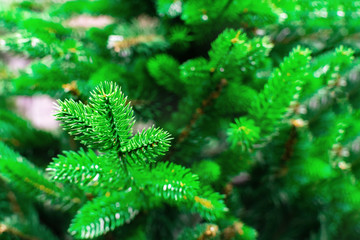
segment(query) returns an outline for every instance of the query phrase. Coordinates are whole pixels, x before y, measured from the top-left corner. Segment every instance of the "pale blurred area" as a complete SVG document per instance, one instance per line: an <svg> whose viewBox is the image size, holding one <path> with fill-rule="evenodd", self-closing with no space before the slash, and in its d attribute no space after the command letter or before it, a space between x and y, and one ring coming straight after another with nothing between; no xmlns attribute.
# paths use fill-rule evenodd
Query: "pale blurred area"
<svg viewBox="0 0 360 240"><path fill-rule="evenodd" d="M36 95L31 97L27 96L19 96L10 100L14 102L15 111L20 115L26 119L30 120L34 127L40 129L50 131L56 131L60 125L56 121L53 115L55 111L55 104L56 100L51 98L46 95ZM16 73L17 72L26 68L30 64L31 60L21 56L17 55L11 55L7 54L2 56L2 61L4 61L10 70Z"/></svg>
<svg viewBox="0 0 360 240"><path fill-rule="evenodd" d="M37 95L29 97L25 96L11 97L10 101L14 103L15 110L18 114L26 119L30 120L33 126L36 128L53 132L56 132L59 127L58 123L53 115L55 111L55 100L45 95ZM0 53L1 60L5 63L11 72L17 73L21 70L24 70L31 62L32 60L20 55L14 55L10 54ZM0 2L5 1L10 2L7 0L0 0ZM1 34L0 37L1 40Z"/></svg>
<svg viewBox="0 0 360 240"><path fill-rule="evenodd" d="M56 101L48 96L44 95L39 96L25 97L16 97L16 108L18 113L25 118L31 121L31 122L35 128L50 131L55 131L58 129L59 125L54 116L55 110L55 105L54 105Z"/></svg>
<svg viewBox="0 0 360 240"><path fill-rule="evenodd" d="M46 95L37 95L33 96L19 96L10 100L14 102L15 110L17 113L26 119L30 120L34 127L40 129L53 132L57 132L59 128L59 124L55 119L54 115L56 108L55 106L56 100ZM108 16L91 16L83 14L71 17L68 21L64 22L64 25L71 28L86 29L92 27L102 28L112 23L113 19ZM0 60L6 64L10 71L14 72L15 74L22 70L26 69L31 62L31 59L25 57L20 55L14 55L2 52L0 52ZM62 3L70 0L36 0L38 3L50 5L56 3ZM0 0L0 9L21 1L17 0ZM0 41L1 39L1 31L0 33Z"/></svg>

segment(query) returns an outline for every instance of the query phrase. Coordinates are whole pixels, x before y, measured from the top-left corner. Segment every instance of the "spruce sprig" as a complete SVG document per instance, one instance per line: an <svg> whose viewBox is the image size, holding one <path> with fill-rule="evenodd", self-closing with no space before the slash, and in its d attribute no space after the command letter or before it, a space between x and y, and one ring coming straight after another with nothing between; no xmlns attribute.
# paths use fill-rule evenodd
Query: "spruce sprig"
<svg viewBox="0 0 360 240"><path fill-rule="evenodd" d="M149 209L164 202L186 208L191 212L195 212L207 219L211 220L222 215L227 209L224 204L222 195L216 193L211 190L201 191L198 176L191 173L189 169L172 163L156 163L156 157L163 155L169 150L171 137L169 133L160 128L151 127L132 136L132 129L135 122L132 107L118 86L113 83L104 82L92 92L88 105L71 100L59 101L59 110L56 115L58 120L63 121L62 127L90 149L86 152L82 150L75 152L66 152L58 157L49 165L48 170L52 179L64 183L70 183L78 185L79 189L83 190L91 201L87 202L79 211L72 222L69 232L77 238L92 238L97 237L120 226L134 218L137 213L143 209ZM92 149L98 149L98 154Z"/></svg>
<svg viewBox="0 0 360 240"><path fill-rule="evenodd" d="M249 116L237 118L234 123L230 124L230 128L228 130L229 141L233 147L240 146L245 150L251 149L254 144L259 140L261 135L263 139L270 136L275 133L281 124L281 120L289 110L289 107L293 101L297 100L304 84L309 74L310 50L302 48L298 46L285 58L278 68L274 69L269 79L262 92L253 99L251 106L249 109Z"/></svg>

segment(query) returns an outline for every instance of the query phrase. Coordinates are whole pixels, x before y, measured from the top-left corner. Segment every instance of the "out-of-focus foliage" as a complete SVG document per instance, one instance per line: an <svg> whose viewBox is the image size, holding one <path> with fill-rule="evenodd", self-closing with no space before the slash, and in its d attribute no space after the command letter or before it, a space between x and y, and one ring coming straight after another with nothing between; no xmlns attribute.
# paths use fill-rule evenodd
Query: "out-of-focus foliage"
<svg viewBox="0 0 360 240"><path fill-rule="evenodd" d="M357 239L360 231L360 191L359 186L360 162L360 104L359 45L360 1L338 0L305 1L287 0L160 0L148 1L102 0L42 1L10 0L0 5L0 239L68 239L73 235L77 238L122 239L260 239ZM57 116L70 136L58 129L52 132L37 129L15 111L16 97L25 95L33 96L43 94L59 100ZM11 64L14 56L27 62L20 68Z"/></svg>

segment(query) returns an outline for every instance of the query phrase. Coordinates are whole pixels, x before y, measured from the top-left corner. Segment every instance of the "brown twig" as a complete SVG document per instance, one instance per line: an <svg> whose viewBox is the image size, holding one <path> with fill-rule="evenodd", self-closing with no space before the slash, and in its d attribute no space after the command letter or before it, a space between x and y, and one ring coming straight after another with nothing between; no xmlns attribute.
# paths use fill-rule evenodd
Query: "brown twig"
<svg viewBox="0 0 360 240"><path fill-rule="evenodd" d="M281 159L283 162L286 162L290 160L293 155L294 149L295 144L296 146L297 140L297 135L296 126L294 125L292 125L289 135L289 136L285 144L285 151L282 156Z"/></svg>
<svg viewBox="0 0 360 240"><path fill-rule="evenodd" d="M20 217L24 217L24 215L17 200L15 195L12 191L8 191L7 198L8 198L11 205L11 207L13 211L13 212L17 213Z"/></svg>
<svg viewBox="0 0 360 240"><path fill-rule="evenodd" d="M298 141L298 135L297 128L299 128L303 127L305 123L302 119L292 119L291 122L292 126L290 130L289 136L285 144L285 150L281 158L281 167L277 173L277 177L281 177L287 174L288 170L286 163L291 159L294 153L294 148Z"/></svg>
<svg viewBox="0 0 360 240"><path fill-rule="evenodd" d="M211 105L213 101L219 97L222 90L228 83L228 82L224 77L217 85L215 90L209 94L207 98L202 101L201 106L197 108L190 121L187 125L182 131L178 137L176 142L179 144L180 143L184 141L189 135L191 131L191 130L198 120L205 112L206 107L210 106Z"/></svg>
<svg viewBox="0 0 360 240"><path fill-rule="evenodd" d="M136 99L132 99L128 101L127 100L126 104L130 103L131 106L139 106L150 105L151 103L151 101L150 100Z"/></svg>
<svg viewBox="0 0 360 240"><path fill-rule="evenodd" d="M174 154L175 148L178 144L182 143L189 135L192 129L198 120L205 112L206 107L207 107L212 104L213 101L219 97L222 90L228 83L227 79L223 78L222 78L215 88L215 90L210 93L207 98L206 98L201 102L201 106L196 109L195 114L194 112L191 119L189 122L179 135L176 140L166 158L164 159L166 160L170 159L173 154ZM238 31L234 37L230 40L232 44L230 48L228 50L226 54L225 52L221 59L225 58L231 51L234 45L239 43L239 37L242 31ZM210 77L211 79L214 75L215 71L217 70L221 60L219 60L215 65L209 69L210 71ZM231 2L231 0L227 3L229 4L226 7L230 6Z"/></svg>
<svg viewBox="0 0 360 240"><path fill-rule="evenodd" d="M4 181L0 180L0 187L7 190L7 194L6 196L9 201L9 202L14 213L16 213L21 217L25 216L24 215L18 202L16 196L8 187L5 183ZM1 234L1 230L0 232Z"/></svg>
<svg viewBox="0 0 360 240"><path fill-rule="evenodd" d="M133 46L135 46L142 43L146 43L154 41L158 39L162 39L162 36L153 34L148 34L150 35L142 35L133 37L129 37L124 39L121 39L122 36L119 36L121 40L114 41L109 43L109 47L114 49L115 52L119 52L125 49L127 49Z"/></svg>

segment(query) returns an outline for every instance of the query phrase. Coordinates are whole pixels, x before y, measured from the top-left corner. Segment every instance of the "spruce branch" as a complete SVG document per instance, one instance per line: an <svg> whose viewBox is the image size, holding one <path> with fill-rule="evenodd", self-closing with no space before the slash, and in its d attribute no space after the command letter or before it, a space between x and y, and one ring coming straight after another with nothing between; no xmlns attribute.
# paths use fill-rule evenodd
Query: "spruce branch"
<svg viewBox="0 0 360 240"><path fill-rule="evenodd" d="M189 200L193 203L192 204L191 211L195 213L199 213L201 216L210 221L212 221L220 217L226 212L228 211L228 210L224 202L224 196L218 193L213 191L210 187L204 187L199 193L199 195L194 196L194 198Z"/></svg>
<svg viewBox="0 0 360 240"><path fill-rule="evenodd" d="M44 195L50 198L55 198L59 197L59 193L61 190L54 184L48 181L39 170L34 167L31 163L17 154L0 141L0 154L1 159L0 164L0 168L1 176L8 182L12 183L17 188L24 192L28 192L28 193L35 197L39 197L39 195ZM23 176L24 169L28 173Z"/></svg>
<svg viewBox="0 0 360 240"><path fill-rule="evenodd" d="M76 193L67 188L61 187L50 181L45 176L43 172L26 159L17 154L11 149L1 142L0 143L0 175L3 179L20 192L24 192L42 202L52 202L52 203L63 207L70 206L77 204L81 201Z"/></svg>
<svg viewBox="0 0 360 240"><path fill-rule="evenodd" d="M230 124L230 127L228 131L229 137L228 139L232 146L242 145L244 150L249 150L260 138L260 134L263 134L263 139L268 136L270 136L276 132L281 120L289 110L291 103L297 99L309 74L310 51L307 49L303 49L297 46L284 60L280 65L280 67L275 69L271 75L268 82L264 87L263 91L259 95L255 97L249 110L249 116L236 119L235 124Z"/></svg>
<svg viewBox="0 0 360 240"><path fill-rule="evenodd" d="M179 95L183 94L181 88L183 87L180 82L179 75L179 62L175 59L169 55L163 54L159 54L149 60L147 64L147 68L150 74L155 80L157 84L174 93Z"/></svg>
<svg viewBox="0 0 360 240"><path fill-rule="evenodd" d="M286 112L291 102L295 100L299 97L299 93L308 73L307 69L309 68L310 52L308 49L302 49L297 46L284 60L280 65L280 68L274 70L268 82L264 87L264 89L254 101L248 113L257 121L259 121L262 131L266 134L273 132L274 123L276 123Z"/></svg>
<svg viewBox="0 0 360 240"><path fill-rule="evenodd" d="M208 94L202 94L206 96L202 101L200 105L193 114L189 122L178 136L176 143L181 143L188 137L192 129L200 117L205 113L205 109L216 101L222 93L224 88L238 77L238 74L242 74L246 71L255 67L262 60L254 60L264 58L269 52L272 46L268 38L256 38L250 41L247 37L241 30L227 29L217 37L217 38L211 45L211 49L208 53L210 59L207 61L202 58L196 59L199 61L191 60L180 66L182 78L191 87L193 83L194 79L199 79L199 84L206 81L216 86L214 90ZM201 65L199 60L202 60Z"/></svg>
<svg viewBox="0 0 360 240"><path fill-rule="evenodd" d="M166 132L159 128L151 127L151 128L144 130L140 133L138 133L132 137L128 143L123 147L121 149L122 154L121 157L124 161L129 162L130 158L134 163L146 163L153 162L156 157L160 155L164 155L170 146L169 142L171 139L170 134Z"/></svg>
<svg viewBox="0 0 360 240"><path fill-rule="evenodd" d="M307 99L305 100L303 104L306 108L305 118L308 119L309 123L316 121L321 114L331 106L338 99L341 92L348 83L344 78L339 75L343 72L352 64L354 57L354 53L351 49L340 46L333 51L329 54L323 56L318 60L313 63L315 72L315 80L320 81L324 84L326 84L326 86L320 88ZM349 97L356 92L357 87L356 87L349 91ZM325 64L325 66L319 65L321 64Z"/></svg>
<svg viewBox="0 0 360 240"><path fill-rule="evenodd" d="M217 20L221 19L226 11L227 11L229 7L230 7L234 0L228 0L225 5L218 13Z"/></svg>
<svg viewBox="0 0 360 240"><path fill-rule="evenodd" d="M84 238L88 239L100 236L133 219L138 212L140 201L130 188L128 192L118 192L109 193L105 196L99 197L90 202L89 202L82 207L79 212L73 220L69 230L71 234L78 238Z"/></svg>
<svg viewBox="0 0 360 240"><path fill-rule="evenodd" d="M55 115L57 120L66 123L71 123L69 124L61 124L61 125L65 131L69 132L69 134L74 136L75 140L80 140L80 142L87 145L91 148L99 148L102 146L100 137L93 127L94 124L89 117L94 113L93 109L88 106L81 103L77 103L72 100L68 100L62 101L58 100L58 113Z"/></svg>
<svg viewBox="0 0 360 240"><path fill-rule="evenodd" d="M127 102L127 99L116 84L112 83L105 83L98 86L95 91L91 92L91 96L89 103L93 109L96 109L96 114L94 114L94 127L96 132L100 133L101 138L104 145L103 150L113 149L120 150L121 146L127 142L132 133L132 128L134 124L133 110Z"/></svg>
<svg viewBox="0 0 360 240"><path fill-rule="evenodd" d="M63 155L59 155L58 157L53 159L53 161L46 170L49 172L51 179L59 182L66 183L72 183L77 184L80 188L84 189L93 188L97 186L99 182L103 182L110 181L109 176L104 173L107 171L110 173L109 166L106 166L104 162L109 159L109 155L97 155L90 149L87 153L82 149L78 152L64 152ZM104 178L108 176L108 179L98 179L100 178ZM115 171L113 175L118 175Z"/></svg>
<svg viewBox="0 0 360 240"><path fill-rule="evenodd" d="M260 128L255 124L254 120L250 119L246 117L240 117L242 118L235 119L235 123L231 123L229 128L227 132L228 136L228 140L230 143L232 148L235 148L240 146L243 150L251 150L253 144L257 142L260 138Z"/></svg>
<svg viewBox="0 0 360 240"><path fill-rule="evenodd" d="M198 176L191 173L190 170L182 166L171 163L160 162L153 169L139 171L135 181L136 181L139 186L143 188L151 194L164 200L170 201L174 203L178 202L180 203L192 198L193 198L200 187L199 185Z"/></svg>
<svg viewBox="0 0 360 240"><path fill-rule="evenodd" d="M227 209L223 206L222 197L213 192L207 191L202 198L198 196L200 189L198 177L191 173L189 169L170 163L155 163L156 157L164 155L170 146L171 135L160 128L151 127L138 133L131 137L134 120L132 108L118 86L113 83L104 82L92 92L88 105L71 101L60 102L58 119L63 121L63 127L91 148L97 146L101 153L97 154L92 150L76 152L66 152L54 159L47 169L53 180L77 185L86 192L90 199L79 211L73 220L69 232L77 238L92 238L102 235L131 220L138 211L157 205L162 202L167 202L181 206L185 206L195 212L198 210L204 217L214 219ZM199 203L204 205L206 209L199 207Z"/></svg>

